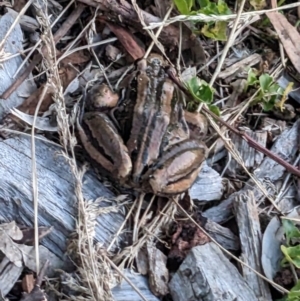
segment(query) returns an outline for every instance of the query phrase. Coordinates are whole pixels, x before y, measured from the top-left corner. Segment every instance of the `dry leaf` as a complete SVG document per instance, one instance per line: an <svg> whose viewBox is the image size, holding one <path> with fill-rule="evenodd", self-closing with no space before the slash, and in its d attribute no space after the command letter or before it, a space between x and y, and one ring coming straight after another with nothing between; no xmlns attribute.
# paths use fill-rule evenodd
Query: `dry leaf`
<svg viewBox="0 0 300 301"><path fill-rule="evenodd" d="M85 54L83 51L77 51L65 57L60 63L60 65L66 66L70 63L74 65L79 65L87 62L90 60L90 56ZM60 57L60 55L57 56Z"/></svg>
<svg viewBox="0 0 300 301"><path fill-rule="evenodd" d="M133 36L129 31L130 30L126 30L120 26L118 26L109 22L105 22L110 29L117 37L123 46L130 55L135 60L139 59L143 57L145 53L143 49L138 45Z"/></svg>
<svg viewBox="0 0 300 301"><path fill-rule="evenodd" d="M287 54L295 68L300 74L300 36L298 32L295 27L290 24L287 20L284 15L277 12L266 12L267 15L274 27Z"/></svg>
<svg viewBox="0 0 300 301"><path fill-rule="evenodd" d="M24 262L30 259L33 260L29 257L34 257L34 247L15 243L14 240L18 240L22 239L23 235L21 230L16 226L15 222L10 222L12 223L4 224L0 225L0 250L5 254L7 258L17 266L22 267Z"/></svg>

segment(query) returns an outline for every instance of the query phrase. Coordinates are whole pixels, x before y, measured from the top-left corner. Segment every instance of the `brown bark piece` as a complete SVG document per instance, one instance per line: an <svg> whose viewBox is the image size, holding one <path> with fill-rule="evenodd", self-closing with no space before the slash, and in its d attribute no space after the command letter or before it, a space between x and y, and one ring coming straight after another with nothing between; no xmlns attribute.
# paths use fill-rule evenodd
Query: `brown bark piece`
<svg viewBox="0 0 300 301"><path fill-rule="evenodd" d="M112 32L116 35L120 42L126 50L131 56L134 60L140 59L144 56L145 52L137 43L132 35L129 30L126 30L122 27L117 25L110 22L106 22L106 23Z"/></svg>
<svg viewBox="0 0 300 301"><path fill-rule="evenodd" d="M28 274L24 276L22 280L22 288L24 292L29 293L33 290L34 286L34 279L33 274Z"/></svg>

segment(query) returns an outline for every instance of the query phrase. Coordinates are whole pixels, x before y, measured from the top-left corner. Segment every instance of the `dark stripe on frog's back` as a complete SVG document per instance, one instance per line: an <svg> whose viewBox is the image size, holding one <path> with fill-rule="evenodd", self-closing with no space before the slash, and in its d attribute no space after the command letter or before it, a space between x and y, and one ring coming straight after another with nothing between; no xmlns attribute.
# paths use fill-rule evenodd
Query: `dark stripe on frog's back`
<svg viewBox="0 0 300 301"><path fill-rule="evenodd" d="M132 82L132 83L136 82L137 89L136 98L136 102L134 112L136 114L137 120L133 120L132 125L132 131L127 145L130 153L132 153L134 149L134 140L136 140L136 147L138 150L141 146L142 140L144 135L144 131L147 126L148 121L150 113L154 108L158 88L159 84L163 81L166 75L163 69L161 68L158 75L156 75L153 69L149 66L144 70L140 70L137 74L136 78ZM140 78L148 79L144 85L146 88L140 83ZM139 91L144 92L145 99L141 99L138 93ZM137 115L136 110L141 107L143 111L138 114ZM139 102L138 100L143 100Z"/></svg>
<svg viewBox="0 0 300 301"><path fill-rule="evenodd" d="M127 145L130 156L132 155L136 148L138 148L139 137L146 121L144 117L145 113L145 105L147 98L147 90L149 89L139 89L140 84L141 85L146 85L148 88L148 84L150 84L146 82L149 81L149 78L145 76L144 72L143 72L137 76L137 82L138 86L137 90L136 105L135 103L133 118L131 131L129 139L127 142ZM143 80L143 83L140 81Z"/></svg>
<svg viewBox="0 0 300 301"><path fill-rule="evenodd" d="M165 107L163 109L163 104L162 100L163 92L166 91L163 87L165 84L168 85L173 84L166 80L162 81L161 80L158 90L157 96L160 101L156 103L157 108L156 113L153 117L150 127L152 129L147 137L147 143L151 146L150 142L152 141L153 145L155 145L153 141L157 142L158 145L156 149L156 154L154 159L158 158L161 151L161 146L163 142L163 137L165 136L168 127L170 123L172 110L172 94L170 98L165 98L164 103ZM167 117L167 120L163 120L164 117ZM152 162L148 162L151 164Z"/></svg>
<svg viewBox="0 0 300 301"><path fill-rule="evenodd" d="M167 93L166 87L163 86L172 84L166 79L164 73L163 76L158 78L154 77L150 78L148 89L149 92L146 97L146 102L148 105L143 112L143 118L144 120L142 130L139 135L137 144L139 152L134 163L134 182L138 181L145 168L153 163L159 156L162 139L166 131L170 119L171 107L167 105L162 112L162 100L163 92ZM172 94L170 97L165 99L165 105L170 103L169 99L172 99ZM167 118L167 120L160 119L160 117ZM170 110L165 110L169 107Z"/></svg>
<svg viewBox="0 0 300 301"><path fill-rule="evenodd" d="M163 167L166 161L167 161L173 157L188 150L195 150L199 149L203 150L203 154L204 160L205 160L207 153L207 148L203 142L196 140L186 140L174 145L167 150L164 154L163 158L162 158L156 162L156 164L152 166L152 169L158 169Z"/></svg>

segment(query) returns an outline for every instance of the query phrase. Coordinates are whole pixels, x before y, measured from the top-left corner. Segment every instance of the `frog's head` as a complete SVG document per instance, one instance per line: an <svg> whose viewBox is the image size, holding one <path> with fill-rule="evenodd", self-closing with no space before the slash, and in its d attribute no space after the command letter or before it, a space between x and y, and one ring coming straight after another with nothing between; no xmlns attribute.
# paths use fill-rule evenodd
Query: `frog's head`
<svg viewBox="0 0 300 301"><path fill-rule="evenodd" d="M148 65L160 67L166 67L167 65L167 63L163 57L163 56L160 55L155 53L153 53L148 56L147 61Z"/></svg>
<svg viewBox="0 0 300 301"><path fill-rule="evenodd" d="M119 95L111 90L106 84L97 84L91 88L87 95L86 102L86 107L87 111L103 111L109 108L112 108L116 106L119 99Z"/></svg>

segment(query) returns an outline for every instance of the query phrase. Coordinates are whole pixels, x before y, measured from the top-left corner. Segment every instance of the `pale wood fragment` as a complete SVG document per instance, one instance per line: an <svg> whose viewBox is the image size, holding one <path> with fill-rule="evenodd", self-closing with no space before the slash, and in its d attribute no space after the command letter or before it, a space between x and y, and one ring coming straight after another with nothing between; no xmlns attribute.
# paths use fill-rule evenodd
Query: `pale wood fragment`
<svg viewBox="0 0 300 301"><path fill-rule="evenodd" d="M22 29L26 31L33 32L35 32L38 28L39 30L39 24L36 20L36 19L27 15L22 15L19 22ZM16 11L8 7L6 7L6 9L10 15L12 15L14 19L18 16L19 13Z"/></svg>
<svg viewBox="0 0 300 301"><path fill-rule="evenodd" d="M115 301L141 301L142 299L125 280L122 280L121 284L116 286L112 289L112 293ZM148 279L144 276L132 273L128 270L125 270L124 273L134 284L139 290L145 298L146 300L151 301L159 301L159 298L158 298L152 294L149 288L148 281Z"/></svg>
<svg viewBox="0 0 300 301"><path fill-rule="evenodd" d="M248 143L240 136L233 134L230 136L235 148L238 152L243 161L246 168L251 171L254 168L258 167L261 163L264 157L262 153L258 151L253 148L249 147ZM267 131L253 131L248 128L241 128L240 130L248 135L252 138L258 143L264 147L266 147L267 139ZM227 172L229 175L234 177L238 174L240 174L243 170L242 166L235 160L231 157L228 167Z"/></svg>
<svg viewBox="0 0 300 301"><path fill-rule="evenodd" d="M7 294L12 288L16 282L19 278L23 270L23 266L17 267L14 263L10 262L8 258L4 257L0 264L0 295L2 296L6 296Z"/></svg>
<svg viewBox="0 0 300 301"><path fill-rule="evenodd" d="M225 79L232 75L240 69L244 69L243 70L247 67L253 66L257 64L261 61L261 57L259 54L255 53L243 59L227 68L223 71L219 73L218 77L222 79Z"/></svg>
<svg viewBox="0 0 300 301"><path fill-rule="evenodd" d="M206 161L204 161L201 170L196 180L192 186L189 191L190 193L190 197L196 201L205 201L205 202L218 200L222 197L224 186L223 188L222 177L216 171L209 166Z"/></svg>
<svg viewBox="0 0 300 301"><path fill-rule="evenodd" d="M263 274L263 270L261 264L262 234L258 215L257 206L253 195L251 191L247 191L244 195L241 195L234 200L234 210L236 219L238 226L240 238L242 254L241 255L241 260L258 272ZM247 267L242 264L242 274L248 285L253 291L259 300L264 301L272 300L268 284L260 277Z"/></svg>
<svg viewBox="0 0 300 301"><path fill-rule="evenodd" d="M239 238L235 235L233 233L230 229L224 227L208 219L203 226L210 236L216 240L221 246L228 250L238 250L240 249L240 245Z"/></svg>
<svg viewBox="0 0 300 301"><path fill-rule="evenodd" d="M9 109L17 106L23 103L25 97L31 94L36 90L36 86L31 75L19 86L18 91L13 92L8 99L4 100L0 98L0 118L3 118L9 111ZM20 55L15 57L5 60L1 62L0 75L0 95L10 87L15 80L13 76L23 61ZM16 54L23 50L23 34L19 24L17 24L14 28L11 33L6 40L3 50L5 56ZM3 40L10 27L14 21L15 17L8 13L4 14L6 15L1 16L0 21L0 41Z"/></svg>

